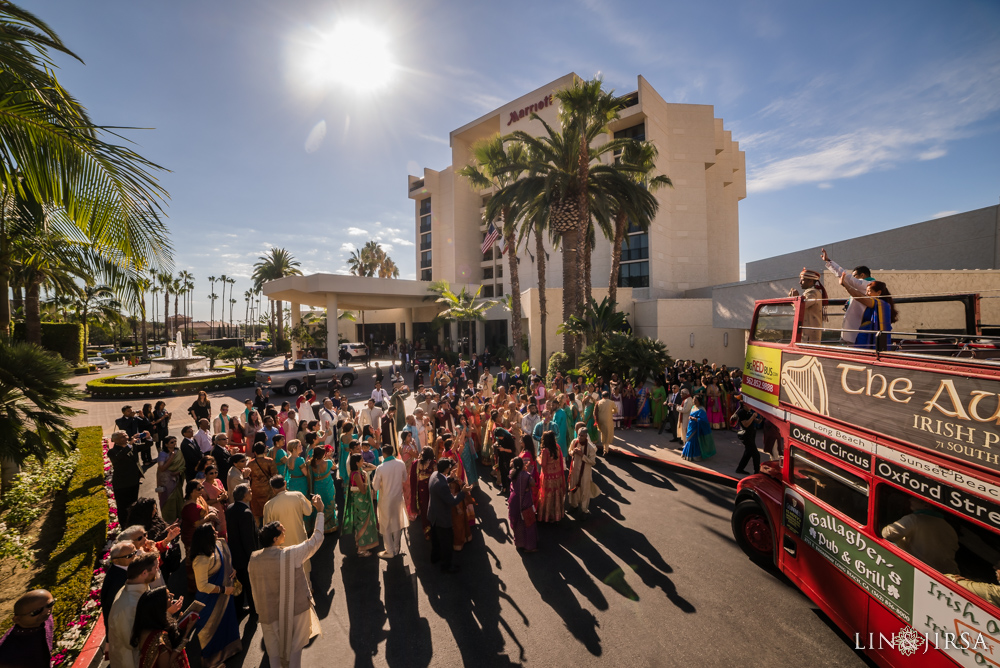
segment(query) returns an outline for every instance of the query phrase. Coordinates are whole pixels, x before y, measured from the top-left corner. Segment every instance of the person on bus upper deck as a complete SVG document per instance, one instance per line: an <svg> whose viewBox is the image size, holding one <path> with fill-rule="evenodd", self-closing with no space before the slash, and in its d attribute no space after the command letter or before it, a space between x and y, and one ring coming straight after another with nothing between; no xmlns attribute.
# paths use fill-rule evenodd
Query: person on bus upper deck
<svg viewBox="0 0 1000 668"><path fill-rule="evenodd" d="M825 308L828 302L828 296L825 288L820 281L820 273L804 268L800 273L799 285L802 289L803 305L803 313L800 326L802 330L801 341L807 343L819 343L822 336L823 321L826 319ZM793 288L789 292L789 297L799 297L799 291Z"/></svg>
<svg viewBox="0 0 1000 668"><path fill-rule="evenodd" d="M944 574L959 572L955 557L959 544L956 531L945 519L944 513L920 498L910 497L911 513L884 527L881 532L882 537L893 542L902 549L929 566Z"/></svg>
<svg viewBox="0 0 1000 668"><path fill-rule="evenodd" d="M866 283L873 280L870 269L866 266L862 265L855 267L849 275L845 269L829 258L824 247L821 253L821 257L827 268L835 274L846 289L850 287L864 294L866 287ZM848 345L854 345L856 341L860 327L861 320L865 307L852 298L846 305L841 334L841 341Z"/></svg>
<svg viewBox="0 0 1000 668"><path fill-rule="evenodd" d="M872 281L865 284L867 290L863 293L854 293L853 288L848 289L852 294L857 302L865 307L859 327L859 331L854 347L876 349L876 341L879 332L892 332L892 324L898 320L898 312L886 284L880 281ZM887 349L891 343L891 337L886 335L885 345Z"/></svg>

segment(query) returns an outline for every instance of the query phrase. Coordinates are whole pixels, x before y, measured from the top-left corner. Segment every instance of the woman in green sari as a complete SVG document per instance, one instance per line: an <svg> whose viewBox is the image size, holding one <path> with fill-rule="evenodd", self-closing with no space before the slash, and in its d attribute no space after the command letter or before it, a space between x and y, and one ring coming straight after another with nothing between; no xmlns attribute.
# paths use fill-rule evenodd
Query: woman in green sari
<svg viewBox="0 0 1000 668"><path fill-rule="evenodd" d="M367 472L376 468L364 462L361 454L355 453L350 455L350 485L345 505L343 525L344 533L354 533L358 556L366 557L371 555L371 550L379 546L379 535L377 529L377 525Z"/></svg>
<svg viewBox="0 0 1000 668"><path fill-rule="evenodd" d="M654 382L655 386L651 396L651 403L653 427L659 429L663 421L667 419L668 410L665 404L667 398L667 394L662 377L657 377Z"/></svg>
<svg viewBox="0 0 1000 668"><path fill-rule="evenodd" d="M583 401L583 420L586 426L588 435L592 443L597 444L600 448L600 433L597 427L594 415L594 400L590 393L585 393Z"/></svg>
<svg viewBox="0 0 1000 668"><path fill-rule="evenodd" d="M312 493L320 495L326 509L328 519L325 521L324 532L328 534L338 531L336 512L334 474L334 466L332 460L326 457L326 450L324 446L314 447L308 469Z"/></svg>
<svg viewBox="0 0 1000 668"><path fill-rule="evenodd" d="M162 517L168 525L178 519L184 503L184 489L185 461L183 456L177 447L177 436L168 436L162 444L158 458L157 473L157 489Z"/></svg>

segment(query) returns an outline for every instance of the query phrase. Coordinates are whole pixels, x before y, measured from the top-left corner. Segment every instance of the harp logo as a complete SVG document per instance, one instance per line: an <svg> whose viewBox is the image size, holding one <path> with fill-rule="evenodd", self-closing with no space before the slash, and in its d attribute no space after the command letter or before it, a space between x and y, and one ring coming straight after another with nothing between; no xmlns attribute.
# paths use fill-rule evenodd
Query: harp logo
<svg viewBox="0 0 1000 668"><path fill-rule="evenodd" d="M792 360L785 363L781 372L781 382L785 389L787 397L793 405L813 413L826 416L830 415L830 402L829 391L823 371L823 365L817 357L803 357L797 360Z"/></svg>

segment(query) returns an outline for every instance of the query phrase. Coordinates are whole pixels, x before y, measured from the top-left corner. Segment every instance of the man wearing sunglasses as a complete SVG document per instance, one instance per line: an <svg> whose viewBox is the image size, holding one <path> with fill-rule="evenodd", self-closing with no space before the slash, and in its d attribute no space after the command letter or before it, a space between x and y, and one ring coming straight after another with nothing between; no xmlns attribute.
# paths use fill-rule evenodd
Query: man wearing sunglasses
<svg viewBox="0 0 1000 668"><path fill-rule="evenodd" d="M137 548L131 540L121 540L112 546L108 561L105 566L105 578L102 584L101 593L101 606L106 632L108 627L108 621L112 604L119 591L123 588L127 580L127 570L136 554Z"/></svg>
<svg viewBox="0 0 1000 668"><path fill-rule="evenodd" d="M0 667L33 668L49 668L51 660L51 650L50 641L53 631L52 610L55 600L47 590L32 590L21 596L14 604L13 626L0 638Z"/></svg>

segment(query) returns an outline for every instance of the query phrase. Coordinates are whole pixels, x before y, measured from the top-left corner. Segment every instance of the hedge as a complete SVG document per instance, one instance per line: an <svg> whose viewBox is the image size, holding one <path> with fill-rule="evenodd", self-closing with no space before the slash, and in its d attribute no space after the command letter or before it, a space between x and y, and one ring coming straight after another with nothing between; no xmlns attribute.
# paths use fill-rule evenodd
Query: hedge
<svg viewBox="0 0 1000 668"><path fill-rule="evenodd" d="M73 365L81 363L84 358L84 333L83 326L78 323L43 323L41 325L41 343L42 347L59 354L68 362ZM13 337L15 341L25 341L25 325L23 321L15 323Z"/></svg>
<svg viewBox="0 0 1000 668"><path fill-rule="evenodd" d="M62 540L48 556L47 564L34 578L29 587L47 589L56 600L53 613L55 624L54 638L58 640L67 629L67 624L79 618L81 607L88 598L96 564L107 541L108 499L104 489L104 467L102 445L102 429L98 427L86 427L77 430L77 447L81 455L79 463L66 488L65 513L65 524ZM9 628L12 618L4 622L3 628Z"/></svg>
<svg viewBox="0 0 1000 668"><path fill-rule="evenodd" d="M228 376L216 379L198 379L182 381L167 381L155 383L114 383L116 376L108 376L96 379L87 383L86 387L92 398L112 398L193 395L203 390L210 391L248 387L254 384L257 369L245 366L243 376Z"/></svg>

